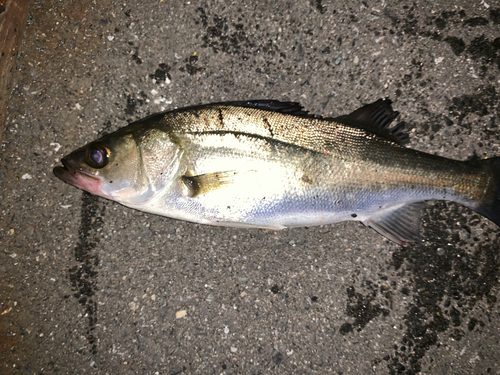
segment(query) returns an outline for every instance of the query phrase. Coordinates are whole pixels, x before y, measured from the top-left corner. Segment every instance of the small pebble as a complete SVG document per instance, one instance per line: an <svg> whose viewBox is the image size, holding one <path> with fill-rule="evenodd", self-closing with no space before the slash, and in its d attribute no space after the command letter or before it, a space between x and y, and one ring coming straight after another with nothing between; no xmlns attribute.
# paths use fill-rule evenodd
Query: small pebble
<svg viewBox="0 0 500 375"><path fill-rule="evenodd" d="M187 315L187 311L185 310L181 310L176 312L176 319L182 318L186 316Z"/></svg>

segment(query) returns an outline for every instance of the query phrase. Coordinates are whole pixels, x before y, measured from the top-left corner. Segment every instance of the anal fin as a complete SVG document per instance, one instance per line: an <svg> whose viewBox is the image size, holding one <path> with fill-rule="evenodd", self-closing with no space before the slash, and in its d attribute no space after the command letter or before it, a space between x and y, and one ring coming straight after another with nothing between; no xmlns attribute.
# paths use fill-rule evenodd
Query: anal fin
<svg viewBox="0 0 500 375"><path fill-rule="evenodd" d="M379 233L392 241L404 246L409 242L424 242L419 233L421 221L422 212L427 203L420 201L418 202L413 202L392 207L373 215L368 219L362 222L367 226L371 227Z"/></svg>

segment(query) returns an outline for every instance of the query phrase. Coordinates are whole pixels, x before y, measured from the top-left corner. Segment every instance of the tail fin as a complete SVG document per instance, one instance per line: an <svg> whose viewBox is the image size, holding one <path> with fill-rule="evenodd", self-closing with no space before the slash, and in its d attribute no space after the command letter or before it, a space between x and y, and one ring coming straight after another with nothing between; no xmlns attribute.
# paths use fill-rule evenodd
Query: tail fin
<svg viewBox="0 0 500 375"><path fill-rule="evenodd" d="M500 157L491 158L479 161L480 162L475 161L484 172L490 176L489 183L489 187L487 187L485 197L481 202L468 206L470 208L493 222L500 227Z"/></svg>

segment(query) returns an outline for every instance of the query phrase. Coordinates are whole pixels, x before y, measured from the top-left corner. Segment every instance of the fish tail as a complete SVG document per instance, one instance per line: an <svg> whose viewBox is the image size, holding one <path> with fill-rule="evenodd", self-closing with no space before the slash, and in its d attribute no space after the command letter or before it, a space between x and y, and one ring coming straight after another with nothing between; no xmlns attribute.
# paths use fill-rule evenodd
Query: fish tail
<svg viewBox="0 0 500 375"><path fill-rule="evenodd" d="M479 202L475 202L471 204L465 204L471 209L492 221L497 225L500 226L500 157L491 158L473 162L478 164L478 168L480 171L488 176L488 184L485 190L484 197Z"/></svg>

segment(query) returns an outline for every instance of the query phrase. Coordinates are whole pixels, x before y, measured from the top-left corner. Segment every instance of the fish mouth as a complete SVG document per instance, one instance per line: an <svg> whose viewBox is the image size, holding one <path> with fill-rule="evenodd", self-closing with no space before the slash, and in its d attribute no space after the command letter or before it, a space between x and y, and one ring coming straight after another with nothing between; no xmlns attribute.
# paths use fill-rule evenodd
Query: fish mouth
<svg viewBox="0 0 500 375"><path fill-rule="evenodd" d="M61 166L56 166L53 170L54 175L61 180L71 185L90 192L95 194L98 190L103 181L100 177L92 174L88 172L82 167L74 166L68 159L64 158L61 161L63 165Z"/></svg>
<svg viewBox="0 0 500 375"><path fill-rule="evenodd" d="M72 179L72 175L66 165L62 165L64 166L55 166L57 167L53 168L53 172L56 177L65 182L70 182L68 181Z"/></svg>

